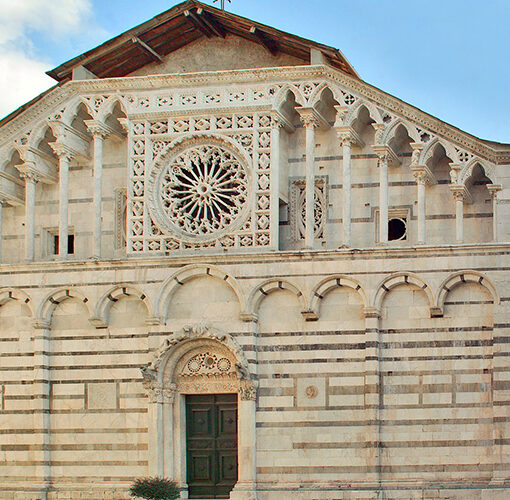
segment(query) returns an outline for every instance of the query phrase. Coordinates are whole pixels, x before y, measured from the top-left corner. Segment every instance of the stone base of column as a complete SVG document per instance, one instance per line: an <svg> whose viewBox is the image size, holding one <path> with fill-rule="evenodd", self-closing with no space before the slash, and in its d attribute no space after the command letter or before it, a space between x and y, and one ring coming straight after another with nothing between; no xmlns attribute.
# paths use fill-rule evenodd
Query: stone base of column
<svg viewBox="0 0 510 500"><path fill-rule="evenodd" d="M257 500L257 496L256 487L255 483L251 482L238 482L230 494L230 500Z"/></svg>

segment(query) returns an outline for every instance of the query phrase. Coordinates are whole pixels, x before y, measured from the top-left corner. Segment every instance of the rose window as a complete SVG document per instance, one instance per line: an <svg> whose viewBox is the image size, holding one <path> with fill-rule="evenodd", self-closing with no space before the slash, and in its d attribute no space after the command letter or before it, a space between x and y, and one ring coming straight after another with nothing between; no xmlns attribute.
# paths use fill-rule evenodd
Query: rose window
<svg viewBox="0 0 510 500"><path fill-rule="evenodd" d="M208 236L230 227L241 215L248 199L248 182L247 173L239 158L234 152L219 144L194 145L178 152L162 170L158 184L157 202L170 226L191 236Z"/></svg>

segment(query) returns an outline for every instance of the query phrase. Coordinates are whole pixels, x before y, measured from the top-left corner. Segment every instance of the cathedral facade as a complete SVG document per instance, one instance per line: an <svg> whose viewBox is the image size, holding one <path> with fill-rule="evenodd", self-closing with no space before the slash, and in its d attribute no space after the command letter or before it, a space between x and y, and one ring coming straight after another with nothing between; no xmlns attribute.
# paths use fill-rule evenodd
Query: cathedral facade
<svg viewBox="0 0 510 500"><path fill-rule="evenodd" d="M189 0L49 72L58 84L0 121L0 458L0 500L123 500L134 477L165 476L179 483L182 498L230 498L234 500L507 499L510 495L510 285L510 146L478 139L364 82L340 51Z"/></svg>

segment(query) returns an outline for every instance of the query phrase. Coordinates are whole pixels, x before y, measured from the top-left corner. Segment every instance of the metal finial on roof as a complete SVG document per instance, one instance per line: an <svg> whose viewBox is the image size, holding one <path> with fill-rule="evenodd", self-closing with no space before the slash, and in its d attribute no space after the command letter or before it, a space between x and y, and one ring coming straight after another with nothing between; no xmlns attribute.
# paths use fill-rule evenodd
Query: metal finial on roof
<svg viewBox="0 0 510 500"><path fill-rule="evenodd" d="M221 10L225 10L225 0L221 0L219 1L221 1ZM213 3L217 3L219 0L215 0L213 0ZM231 0L226 0L230 3L231 3Z"/></svg>

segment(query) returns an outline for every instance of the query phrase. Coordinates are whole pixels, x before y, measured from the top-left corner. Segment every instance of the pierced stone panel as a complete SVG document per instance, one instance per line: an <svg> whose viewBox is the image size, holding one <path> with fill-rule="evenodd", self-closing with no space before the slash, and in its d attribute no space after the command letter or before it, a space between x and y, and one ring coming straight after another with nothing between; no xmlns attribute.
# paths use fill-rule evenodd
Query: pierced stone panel
<svg viewBox="0 0 510 500"><path fill-rule="evenodd" d="M291 187L291 228L294 240L303 240L305 237L306 223L306 184L304 180L300 179L292 182ZM319 239L324 237L324 229L327 211L326 196L326 190L325 179L316 179L314 193L314 237Z"/></svg>
<svg viewBox="0 0 510 500"><path fill-rule="evenodd" d="M204 248L231 248L264 247L272 244L270 237L271 132L272 117L264 113L232 114L224 115L209 115L135 120L131 122L129 142L130 160L130 171L128 187L127 253L146 253L168 254L180 250Z"/></svg>
<svg viewBox="0 0 510 500"><path fill-rule="evenodd" d="M158 224L169 230L183 233L187 236L216 237L218 232L227 229L240 219L248 199L248 175L241 159L231 150L216 144L207 143L199 145L192 145L172 156L159 175L154 188L157 209L153 216Z"/></svg>

